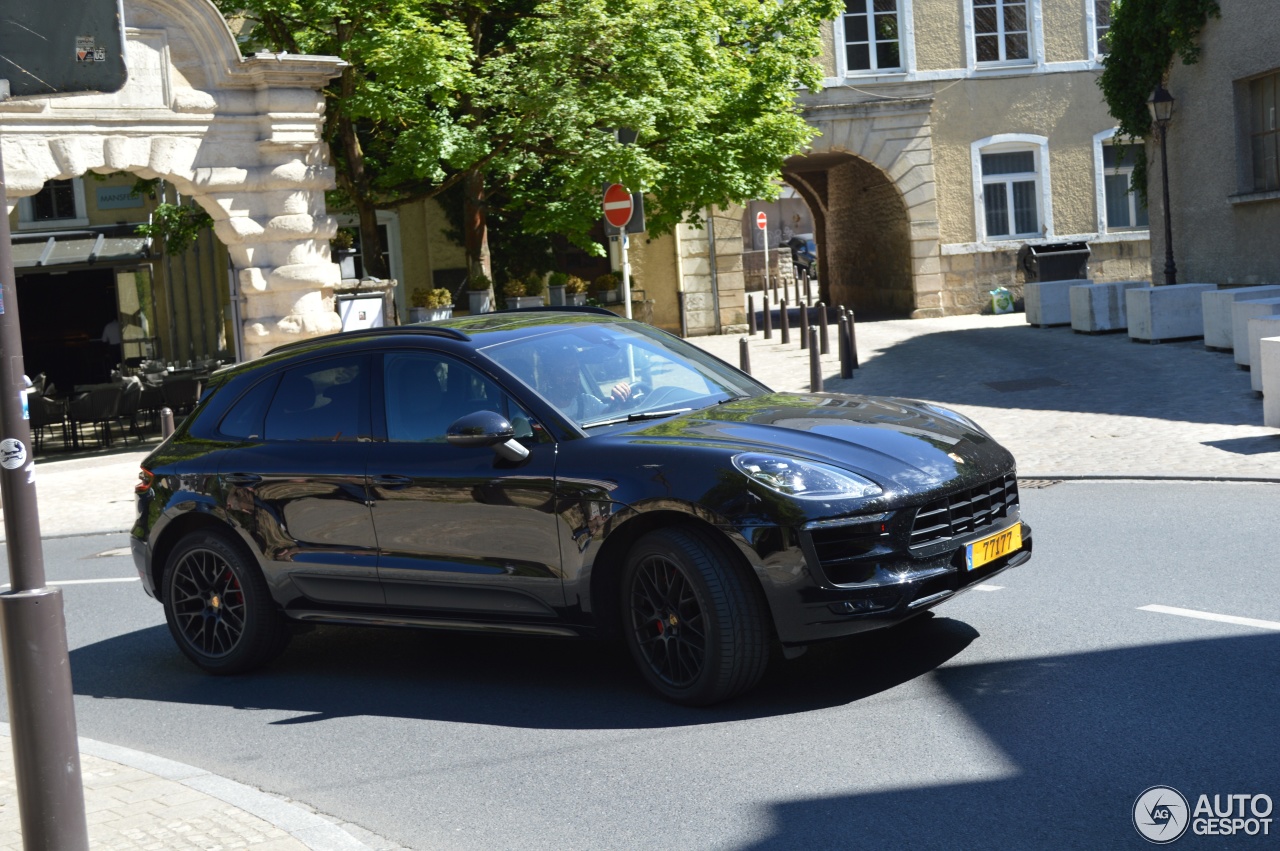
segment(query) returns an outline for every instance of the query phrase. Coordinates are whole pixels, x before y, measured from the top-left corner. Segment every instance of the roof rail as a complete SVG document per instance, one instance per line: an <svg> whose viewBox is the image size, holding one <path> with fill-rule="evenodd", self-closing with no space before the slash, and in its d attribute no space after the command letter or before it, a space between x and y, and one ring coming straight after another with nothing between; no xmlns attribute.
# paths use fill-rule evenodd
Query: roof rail
<svg viewBox="0 0 1280 851"><path fill-rule="evenodd" d="M531 307L502 309L494 312L504 314L538 312L559 312L582 313L611 316L617 318L621 318L616 314L602 307L587 305L543 305Z"/></svg>
<svg viewBox="0 0 1280 851"><path fill-rule="evenodd" d="M302 348L319 343L335 341L339 339L345 340L406 334L444 337L465 342L472 339L469 335L456 329L443 326L419 325L401 325L399 326L388 326L350 331L309 338L280 345L269 350L266 354L276 354Z"/></svg>

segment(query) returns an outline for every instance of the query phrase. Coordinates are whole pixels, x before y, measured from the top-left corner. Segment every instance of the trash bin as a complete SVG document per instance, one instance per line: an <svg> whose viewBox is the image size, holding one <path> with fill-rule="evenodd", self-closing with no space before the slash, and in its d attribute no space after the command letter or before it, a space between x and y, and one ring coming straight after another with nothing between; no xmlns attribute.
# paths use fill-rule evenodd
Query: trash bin
<svg viewBox="0 0 1280 851"><path fill-rule="evenodd" d="M1087 244L1082 242L1058 243L1027 246L1028 251L1023 261L1029 281L1080 280L1088 279L1088 262L1091 252Z"/></svg>

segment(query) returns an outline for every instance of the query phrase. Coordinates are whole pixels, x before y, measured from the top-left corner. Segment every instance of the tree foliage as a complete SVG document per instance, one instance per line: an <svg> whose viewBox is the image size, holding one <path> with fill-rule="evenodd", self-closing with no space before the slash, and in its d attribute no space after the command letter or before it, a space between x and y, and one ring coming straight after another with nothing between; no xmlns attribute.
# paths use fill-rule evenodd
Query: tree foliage
<svg viewBox="0 0 1280 851"><path fill-rule="evenodd" d="M1103 69L1099 83L1111 114L1118 122L1117 136L1128 142L1139 141L1151 132L1151 122L1147 102L1158 83L1164 82L1175 56L1188 65L1196 63L1199 55L1198 35L1209 16L1219 17L1218 0L1112 0L1110 28L1107 35L1109 52L1103 59ZM1132 184L1145 195L1147 165L1144 148L1138 147Z"/></svg>
<svg viewBox="0 0 1280 851"><path fill-rule="evenodd" d="M799 152L814 133L794 106L797 87L821 85L819 24L840 13L838 0L504 0L218 0L226 13L256 22L246 48L337 55L349 64L330 88L325 132L337 168L341 198L371 220L372 209L440 195L456 186L462 190L468 253L477 269L491 196L501 200L505 223L536 233L560 233L589 248L588 233L598 217L601 185L614 180L648 193L647 220L651 232L663 233L707 206L771 196L784 158ZM638 133L635 144L621 144L612 130L626 127Z"/></svg>

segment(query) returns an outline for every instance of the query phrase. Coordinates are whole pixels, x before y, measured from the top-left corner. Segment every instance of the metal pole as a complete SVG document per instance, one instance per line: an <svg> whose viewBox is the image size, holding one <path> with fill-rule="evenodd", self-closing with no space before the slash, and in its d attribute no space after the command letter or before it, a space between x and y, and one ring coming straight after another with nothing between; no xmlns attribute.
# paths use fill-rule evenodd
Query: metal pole
<svg viewBox="0 0 1280 851"><path fill-rule="evenodd" d="M747 295L747 310L749 335L754 336L757 332L757 324L754 299L754 295Z"/></svg>
<svg viewBox="0 0 1280 851"><path fill-rule="evenodd" d="M1162 175L1165 237L1165 266L1164 271L1165 285L1175 285L1177 276L1173 253L1172 240L1171 217L1167 163L1167 122L1159 122L1160 138Z"/></svg>
<svg viewBox="0 0 1280 851"><path fill-rule="evenodd" d="M810 392L821 392L824 390L823 381L823 370L819 348L815 345L810 347ZM818 332L816 327L809 327L809 336L816 338Z"/></svg>
<svg viewBox="0 0 1280 851"><path fill-rule="evenodd" d="M860 368L856 344L856 324L854 311L851 308L848 312L848 322L849 344L850 360L852 368L856 369Z"/></svg>
<svg viewBox="0 0 1280 851"><path fill-rule="evenodd" d="M848 319L842 310L839 317L837 330L840 368L840 377L844 379L852 378L852 369L849 356L848 335L847 325Z"/></svg>
<svg viewBox="0 0 1280 851"><path fill-rule="evenodd" d="M764 248L764 289L768 293L770 284L769 265L768 238L767 230L764 230L764 236L763 240Z"/></svg>
<svg viewBox="0 0 1280 851"><path fill-rule="evenodd" d="M61 589L46 586L34 477L34 462L27 449L31 442L29 421L22 408L24 363L8 213L0 217L0 394L0 498L3 502L11 590L0 595L0 623L20 821L24 848L64 851L87 851L89 846ZM0 161L0 211L7 211L6 181ZM0 101L7 95L7 83L0 87Z"/></svg>
<svg viewBox="0 0 1280 851"><path fill-rule="evenodd" d="M740 369L748 374L751 374L751 368L749 346L748 338L744 337L740 339L739 356L740 354Z"/></svg>
<svg viewBox="0 0 1280 851"><path fill-rule="evenodd" d="M807 309L802 303L799 307L799 317L800 321L799 334L799 348L802 350L808 349L810 336L808 330L809 326Z"/></svg>
<svg viewBox="0 0 1280 851"><path fill-rule="evenodd" d="M160 412L161 424L161 431L162 439L167 439L175 431L174 414L172 409L166 406L162 408Z"/></svg>
<svg viewBox="0 0 1280 851"><path fill-rule="evenodd" d="M624 313L626 318L632 318L632 313L630 283L630 274L627 250L628 236L623 227L620 239L620 249L622 272L622 295L624 306Z"/></svg>
<svg viewBox="0 0 1280 851"><path fill-rule="evenodd" d="M787 302L784 297L780 302L781 338L781 343L785 345L790 343L789 324L789 315Z"/></svg>
<svg viewBox="0 0 1280 851"><path fill-rule="evenodd" d="M763 314L763 318L764 328L763 335L766 340L772 339L772 305L771 301L768 297L768 292L766 289L766 299Z"/></svg>
<svg viewBox="0 0 1280 851"><path fill-rule="evenodd" d="M827 354L830 352L829 339L828 318L826 306L823 302L818 302L816 306L818 313L818 318L820 334L820 350L822 354Z"/></svg>

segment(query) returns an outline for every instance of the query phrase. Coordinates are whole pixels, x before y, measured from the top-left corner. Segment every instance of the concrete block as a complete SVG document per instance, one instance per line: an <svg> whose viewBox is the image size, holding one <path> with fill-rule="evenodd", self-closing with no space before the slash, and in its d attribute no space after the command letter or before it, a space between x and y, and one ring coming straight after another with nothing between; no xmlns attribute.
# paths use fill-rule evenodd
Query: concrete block
<svg viewBox="0 0 1280 851"><path fill-rule="evenodd" d="M1070 315L1073 330L1086 333L1096 333L1125 330L1127 325L1125 292L1131 289L1151 286L1149 281L1120 281L1078 284L1069 288Z"/></svg>
<svg viewBox="0 0 1280 851"><path fill-rule="evenodd" d="M1233 304L1238 301L1280 297L1280 286L1259 286L1216 290L1201 293L1204 328L1204 347L1214 350L1229 351L1234 348L1232 309Z"/></svg>
<svg viewBox="0 0 1280 851"><path fill-rule="evenodd" d="M1237 301L1232 304L1232 318L1234 359L1237 364L1247 368L1251 365L1248 334L1248 323L1250 319L1276 315L1280 315L1280 296L1275 298L1253 299Z"/></svg>
<svg viewBox="0 0 1280 851"><path fill-rule="evenodd" d="M1280 337L1280 315L1249 319L1247 326L1251 385L1253 390L1260 393L1264 392L1260 355L1261 340L1266 338Z"/></svg>
<svg viewBox="0 0 1280 851"><path fill-rule="evenodd" d="M1066 280L1062 281L1029 282L1025 284L1024 297L1025 311L1028 324L1039 326L1065 325L1071 323L1071 311L1069 299L1069 290L1072 286L1090 283L1086 280Z"/></svg>
<svg viewBox="0 0 1280 851"><path fill-rule="evenodd" d="M1128 333L1131 339L1152 342L1200 338L1203 334L1202 293L1217 289L1216 284L1184 284L1134 288L1125 292Z"/></svg>
<svg viewBox="0 0 1280 851"><path fill-rule="evenodd" d="M1259 371L1262 375L1264 403L1264 425L1275 428L1280 428L1280 337L1271 337L1260 340L1260 366Z"/></svg>

